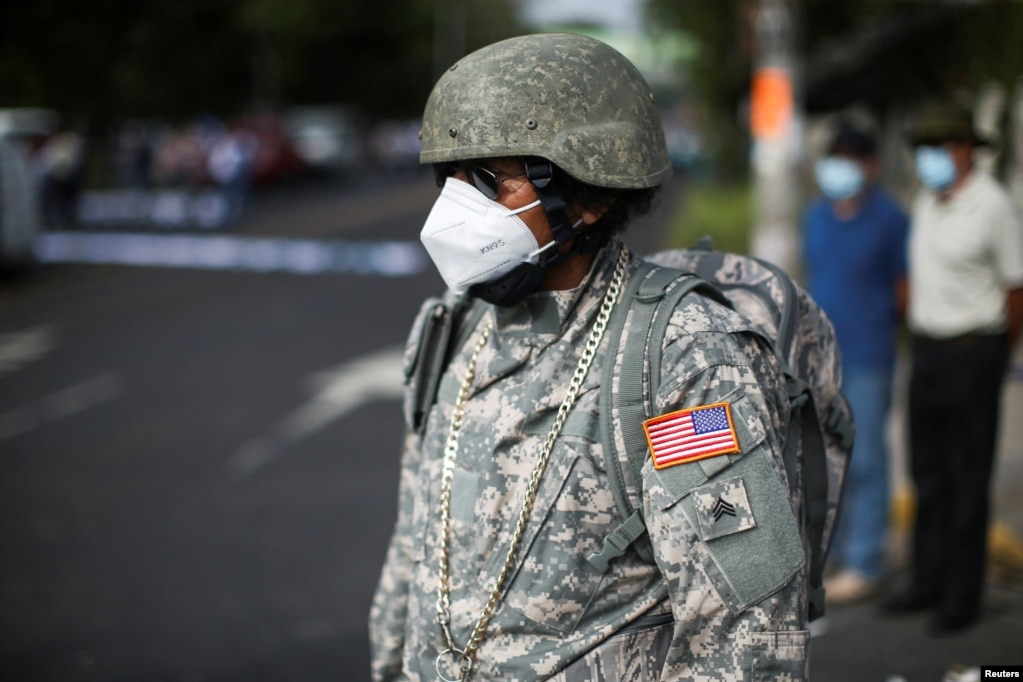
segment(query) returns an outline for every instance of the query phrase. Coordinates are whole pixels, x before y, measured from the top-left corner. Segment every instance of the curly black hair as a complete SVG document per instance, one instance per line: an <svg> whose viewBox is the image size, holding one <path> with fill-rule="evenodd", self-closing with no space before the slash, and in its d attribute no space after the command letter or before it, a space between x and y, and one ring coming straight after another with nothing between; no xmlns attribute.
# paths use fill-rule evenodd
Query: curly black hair
<svg viewBox="0 0 1023 682"><path fill-rule="evenodd" d="M661 188L624 189L600 187L579 181L557 166L553 165L553 181L566 204L574 204L585 210L597 212L603 211L603 216L589 229L602 232L609 236L622 231L637 218L649 213Z"/></svg>

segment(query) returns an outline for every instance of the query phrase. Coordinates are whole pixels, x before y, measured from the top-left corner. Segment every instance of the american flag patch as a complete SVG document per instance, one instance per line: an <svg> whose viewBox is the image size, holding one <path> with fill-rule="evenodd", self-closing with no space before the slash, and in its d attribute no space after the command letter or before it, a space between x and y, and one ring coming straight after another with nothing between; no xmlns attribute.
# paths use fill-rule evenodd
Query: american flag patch
<svg viewBox="0 0 1023 682"><path fill-rule="evenodd" d="M655 468L660 469L687 462L740 451L728 403L718 403L677 411L647 420L644 426Z"/></svg>

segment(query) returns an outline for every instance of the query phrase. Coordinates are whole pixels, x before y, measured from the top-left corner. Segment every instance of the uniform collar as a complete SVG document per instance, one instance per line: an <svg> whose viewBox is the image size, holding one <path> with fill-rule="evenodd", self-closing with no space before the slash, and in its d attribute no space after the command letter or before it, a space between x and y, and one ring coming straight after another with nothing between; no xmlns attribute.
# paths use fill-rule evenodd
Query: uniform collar
<svg viewBox="0 0 1023 682"><path fill-rule="evenodd" d="M599 308L601 298L612 278L619 253L625 247L619 239L612 239L597 255L591 268L579 285L569 290L536 292L517 305L506 308L495 307L496 327L501 336L527 338L536 336L539 343L562 335L572 326L588 322Z"/></svg>

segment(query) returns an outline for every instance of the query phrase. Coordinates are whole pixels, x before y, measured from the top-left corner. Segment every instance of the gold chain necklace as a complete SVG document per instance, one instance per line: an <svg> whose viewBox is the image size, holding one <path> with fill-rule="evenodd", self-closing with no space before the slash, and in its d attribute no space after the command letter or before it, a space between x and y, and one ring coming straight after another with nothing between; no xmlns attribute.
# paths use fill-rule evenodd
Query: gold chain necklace
<svg viewBox="0 0 1023 682"><path fill-rule="evenodd" d="M492 331L493 323L489 321L482 332L470 357L466 374L458 393L444 453L440 501L442 524L440 543L439 578L436 619L442 630L447 648L438 655L435 665L439 677L446 682L456 682L468 680L475 662L475 657L501 596L503 585L514 563L515 557L523 536L540 483L555 442L576 399L595 356L612 312L621 292L629 250L623 248L621 252L610 284L602 300L599 312L583 349L567 394L561 405L538 458L531 473L526 494L503 565L488 599L464 648L457 647L450 631L450 615L449 544L451 517L450 504L454 466L458 451L458 442L471 386L475 376L477 360ZM447 678L441 670L441 659L450 653L459 667L458 678Z"/></svg>

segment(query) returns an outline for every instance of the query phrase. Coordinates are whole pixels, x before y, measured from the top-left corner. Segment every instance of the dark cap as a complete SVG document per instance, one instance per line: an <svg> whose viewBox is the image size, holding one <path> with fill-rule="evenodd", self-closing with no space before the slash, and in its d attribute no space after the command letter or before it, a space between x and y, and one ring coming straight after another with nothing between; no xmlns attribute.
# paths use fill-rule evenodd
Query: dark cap
<svg viewBox="0 0 1023 682"><path fill-rule="evenodd" d="M949 100L934 100L925 103L915 121L908 131L908 136L913 146L939 144L949 141L958 141L969 142L979 146L986 145L990 142L975 130L971 111L957 102Z"/></svg>
<svg viewBox="0 0 1023 682"><path fill-rule="evenodd" d="M876 153L877 141L873 134L863 127L856 124L848 119L842 119L839 123L829 148L829 154L841 153L843 152L859 158L873 157Z"/></svg>

